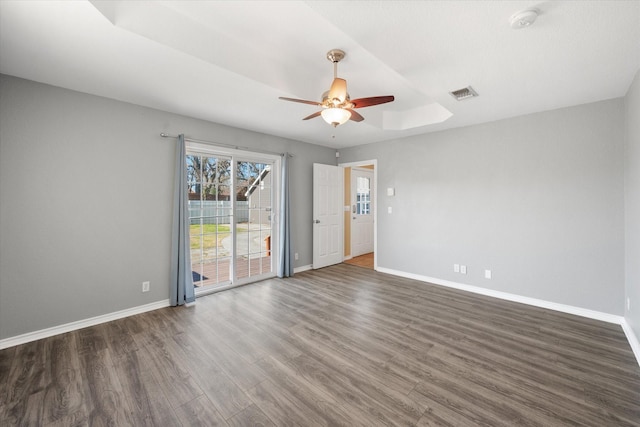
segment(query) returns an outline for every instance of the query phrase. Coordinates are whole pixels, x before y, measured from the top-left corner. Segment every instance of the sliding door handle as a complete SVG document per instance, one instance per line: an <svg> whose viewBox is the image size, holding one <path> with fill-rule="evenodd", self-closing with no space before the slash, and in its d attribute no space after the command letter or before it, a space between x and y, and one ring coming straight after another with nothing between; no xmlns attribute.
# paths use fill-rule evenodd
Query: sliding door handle
<svg viewBox="0 0 640 427"><path fill-rule="evenodd" d="M312 222L315 224L319 224L320 222L320 220L317 220L317 219Z"/></svg>

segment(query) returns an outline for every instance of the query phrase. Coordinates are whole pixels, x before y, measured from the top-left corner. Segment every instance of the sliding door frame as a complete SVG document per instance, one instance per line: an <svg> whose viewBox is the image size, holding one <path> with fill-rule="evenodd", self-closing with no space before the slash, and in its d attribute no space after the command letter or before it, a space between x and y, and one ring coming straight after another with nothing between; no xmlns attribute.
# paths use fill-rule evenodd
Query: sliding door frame
<svg viewBox="0 0 640 427"><path fill-rule="evenodd" d="M233 149L200 142L186 141L186 147L187 155L217 156L231 159L231 182L230 186L231 214L232 250L230 283L222 286L210 285L195 290L196 297L244 285L269 278L276 277L280 254L279 247L279 228L281 192L281 174L282 160L281 156L250 151ZM236 193L237 165L239 161L260 163L272 165L271 213L270 256L271 267L269 273L237 279L237 218Z"/></svg>

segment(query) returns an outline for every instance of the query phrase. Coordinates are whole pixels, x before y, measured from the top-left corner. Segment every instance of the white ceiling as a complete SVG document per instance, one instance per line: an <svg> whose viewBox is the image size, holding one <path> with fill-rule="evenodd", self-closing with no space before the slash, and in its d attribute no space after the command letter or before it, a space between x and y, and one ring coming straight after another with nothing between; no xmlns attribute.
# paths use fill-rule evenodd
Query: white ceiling
<svg viewBox="0 0 640 427"><path fill-rule="evenodd" d="M501 119L519 115L624 96L640 64L640 1L297 1L0 1L0 72L58 86L247 129L336 148L340 148ZM334 129L319 118L307 121L300 120L318 109L314 106L277 100L281 96L318 101L333 79L332 65L325 57L327 50L341 48L348 54L338 67L338 75L347 80L351 98L394 94L396 102L357 110L366 118L362 123L349 122ZM513 13L534 6L542 12L533 27L511 30L508 20ZM471 85L481 96L457 102L447 92Z"/></svg>

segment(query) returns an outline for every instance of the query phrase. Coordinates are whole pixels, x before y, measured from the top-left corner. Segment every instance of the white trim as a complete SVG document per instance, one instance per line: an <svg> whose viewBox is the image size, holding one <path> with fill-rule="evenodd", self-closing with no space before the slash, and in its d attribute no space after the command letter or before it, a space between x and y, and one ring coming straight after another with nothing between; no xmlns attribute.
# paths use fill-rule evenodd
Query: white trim
<svg viewBox="0 0 640 427"><path fill-rule="evenodd" d="M280 160L283 154L279 153L263 152L258 149L254 149L246 147L237 147L235 148L202 141L193 140L185 137L186 149L199 154L207 154L220 155L226 157L241 157L241 160L258 161L267 158L274 161Z"/></svg>
<svg viewBox="0 0 640 427"><path fill-rule="evenodd" d="M355 207L357 196L357 181L358 175L363 175L370 178L370 212L369 219L371 219L371 229L374 239L372 243L374 256L375 259L375 239L377 220L376 222L377 202L378 202L375 174L375 164L374 169L359 167L351 167L349 175L349 180L348 184L350 189L350 196L349 205L350 209L348 217L350 226L350 234L349 238L350 242L350 255L353 256L356 238L356 231L355 227L356 213L351 209ZM356 256L360 256L371 252L369 251L357 254ZM344 184L346 188L347 183Z"/></svg>
<svg viewBox="0 0 640 427"><path fill-rule="evenodd" d="M308 265L307 265L296 267L294 269L294 274L310 270L312 269L312 265L310 264Z"/></svg>
<svg viewBox="0 0 640 427"><path fill-rule="evenodd" d="M640 344L633 330L624 317L562 304L517 295L449 281L386 268L378 267L379 272L412 279L446 287L453 288L497 298L567 313L621 325L637 361L640 367ZM156 302L86 319L69 323L0 340L0 350L95 325L170 306L170 300ZM311 264L294 268L294 274L313 269ZM232 287L223 287L213 292L225 290ZM195 305L195 303L184 304L189 307Z"/></svg>
<svg viewBox="0 0 640 427"><path fill-rule="evenodd" d="M0 350L18 345L61 334L91 326L146 312L170 306L170 299L160 301L139 306L86 319L72 322L61 325L27 333L20 335L0 340Z"/></svg>
<svg viewBox="0 0 640 427"><path fill-rule="evenodd" d="M632 328L629 324L625 318L623 318L621 324L623 330L625 334L638 363L640 366L640 342L634 332Z"/></svg>
<svg viewBox="0 0 640 427"><path fill-rule="evenodd" d="M241 280L234 283L228 282L230 283L220 286L214 285L206 286L200 289L196 294L196 302L197 298L228 290L247 285L253 284L275 278L278 276L274 273L269 273L258 276L252 276Z"/></svg>
<svg viewBox="0 0 640 427"><path fill-rule="evenodd" d="M441 279L435 278L379 267L378 270L380 272L430 283L451 288L453 288L500 299L516 302L566 313L611 323L622 325L624 317L588 309L557 303L518 295L484 288L476 286L463 284Z"/></svg>
<svg viewBox="0 0 640 427"><path fill-rule="evenodd" d="M378 267L376 271L401 277L408 278L437 285L461 290L496 298L525 304L538 307L566 313L606 322L620 325L622 328L630 345L638 364L640 367L640 342L631 327L623 316L614 315L607 313L592 310L518 295L450 281L396 270L382 267Z"/></svg>
<svg viewBox="0 0 640 427"><path fill-rule="evenodd" d="M231 160L231 186L235 185L237 161L244 161L266 163L272 162L271 172L272 176L271 225L271 253L278 256L271 256L271 271L275 272L279 256L280 216L280 202L282 195L281 187L282 159L284 154L270 153L245 147L231 147L224 144L218 145L214 142L185 138L185 145L187 154L202 155L212 155ZM229 281L239 286L257 281L262 279L238 282L236 267L236 255L231 258L231 266L232 276ZM237 242L237 233L233 232L231 253L236 254ZM224 286L210 292L206 291L198 295L204 295L235 287L236 285ZM236 197L231 197L232 212L236 212ZM232 217L235 225L236 218L235 213ZM265 279L275 277L275 273L270 277L264 277Z"/></svg>

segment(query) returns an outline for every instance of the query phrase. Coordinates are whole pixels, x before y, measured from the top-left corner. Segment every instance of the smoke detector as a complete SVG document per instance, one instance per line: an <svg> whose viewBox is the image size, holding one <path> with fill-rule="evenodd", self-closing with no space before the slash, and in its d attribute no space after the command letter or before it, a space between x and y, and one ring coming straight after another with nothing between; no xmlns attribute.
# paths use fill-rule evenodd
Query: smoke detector
<svg viewBox="0 0 640 427"><path fill-rule="evenodd" d="M536 9L527 9L516 13L511 16L509 21L511 28L516 29L520 29L531 26L535 22L540 12Z"/></svg>

